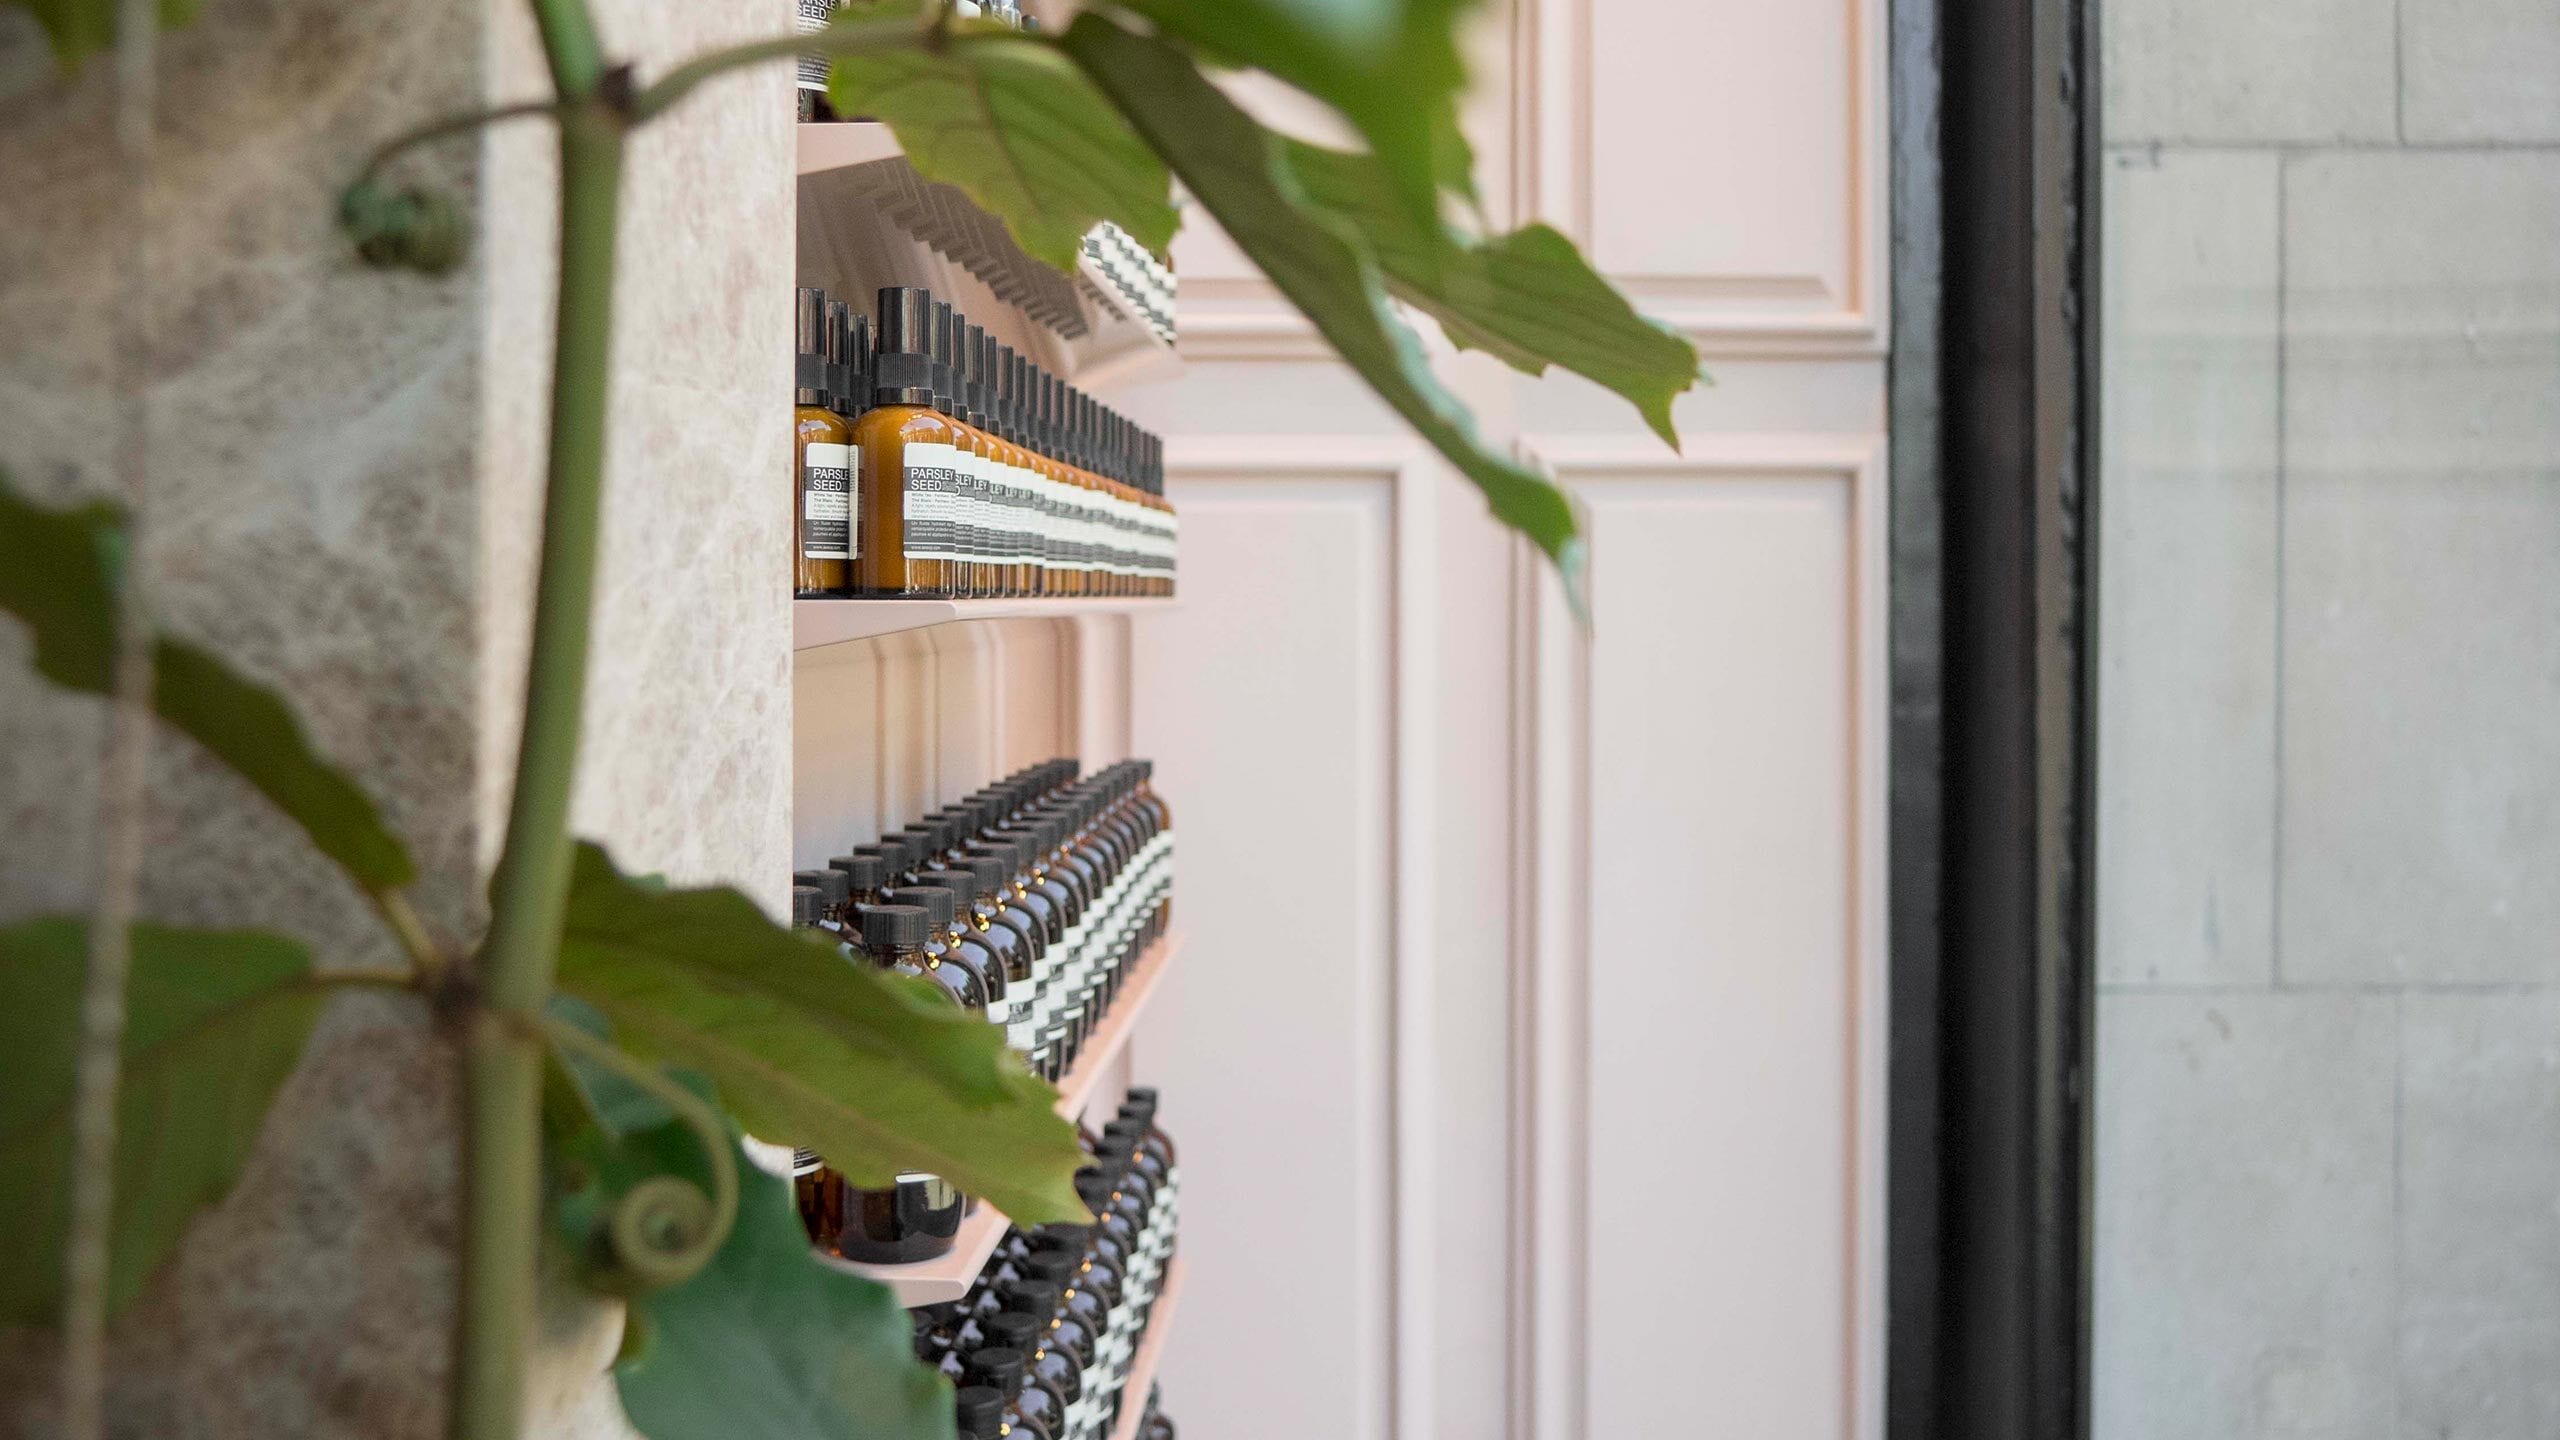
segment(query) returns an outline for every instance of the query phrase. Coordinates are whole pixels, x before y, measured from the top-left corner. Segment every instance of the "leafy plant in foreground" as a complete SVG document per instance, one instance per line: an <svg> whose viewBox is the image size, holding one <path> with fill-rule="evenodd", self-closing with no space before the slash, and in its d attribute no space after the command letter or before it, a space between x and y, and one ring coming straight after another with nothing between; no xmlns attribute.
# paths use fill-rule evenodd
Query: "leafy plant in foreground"
<svg viewBox="0 0 2560 1440"><path fill-rule="evenodd" d="M948 1435L948 1390L906 1358L906 1329L885 1291L814 1262L782 1193L739 1149L739 1129L811 1148L857 1178L913 1167L945 1174L1023 1221L1077 1217L1074 1133L991 1028L773 924L735 891L670 891L636 882L567 831L595 568L620 167L630 137L720 72L812 52L829 57L837 108L888 122L921 174L958 185L1004 220L1027 254L1069 269L1086 228L1109 219L1158 250L1171 241L1175 178L1374 391L1555 563L1578 607L1586 562L1574 506L1549 480L1486 443L1428 368L1398 303L1431 315L1451 340L1532 373L1557 364L1621 394L1670 443L1672 399L1697 379L1693 347L1643 319L1551 228L1469 236L1445 219L1472 199L1472 161L1455 119L1465 77L1457 35L1472 0L1095 0L1060 34L1027 34L896 1L844 13L826 31L715 50L647 79L610 60L584 0L529 0L551 69L552 96L426 123L372 155L341 197L338 222L367 262L440 274L459 264L470 227L450 198L382 178L410 148L504 120L545 117L557 127L562 179L558 316L541 562L520 754L486 936L458 947L430 935L407 902L413 863L366 794L313 750L285 701L182 639L156 638L149 706L277 804L370 901L407 958L396 970L333 970L281 935L133 927L107 1298L130 1300L194 1214L229 1191L331 988L405 990L449 1022L466 1074L465 1225L451 1433L463 1440L516 1434L539 1243L588 1289L628 1301L630 1334L615 1373L626 1410L652 1440L767 1434ZM29 1219L0 1268L0 1321L44 1320L59 1305L84 921L63 916L0 928L0 1202ZM65 688L109 695L123 527L113 506L49 509L21 500L0 476L0 605L33 631L37 672ZM1209 79L1218 68L1261 70L1335 109L1367 149L1334 151L1271 133ZM67 65L114 42L117 0L20 0L46 27ZM187 19L193 0L162 0L163 24Z"/></svg>

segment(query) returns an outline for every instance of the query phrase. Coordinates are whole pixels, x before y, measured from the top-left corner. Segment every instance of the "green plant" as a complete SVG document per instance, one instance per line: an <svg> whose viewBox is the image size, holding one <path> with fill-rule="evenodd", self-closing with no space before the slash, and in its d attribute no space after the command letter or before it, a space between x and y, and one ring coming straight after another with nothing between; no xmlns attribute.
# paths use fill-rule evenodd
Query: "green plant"
<svg viewBox="0 0 2560 1440"><path fill-rule="evenodd" d="M995 1034L893 978L849 968L727 890L671 891L634 881L568 831L601 501L606 368L622 158L633 134L719 72L816 51L831 57L838 108L890 123L921 173L959 185L1006 222L1028 253L1066 267L1090 224L1108 218L1159 251L1172 239L1176 177L1378 394L1554 561L1578 604L1584 552L1572 504L1551 482L1477 439L1466 413L1435 381L1394 301L1431 313L1451 339L1534 373L1559 364L1625 396L1671 442L1670 401L1697 378L1692 347L1642 319L1551 229L1469 236L1443 218L1471 198L1471 162L1456 122L1464 0L1099 0L1056 36L953 21L943 6L894 0L845 12L824 32L716 50L647 80L609 59L584 0L530 0L551 68L551 97L425 124L375 154L343 194L339 222L368 261L436 273L458 262L467 229L447 198L385 179L409 149L495 121L547 116L557 128L562 180L558 318L543 532L521 746L487 935L464 947L431 936L407 903L412 863L363 791L311 750L284 701L180 640L148 640L149 688L118 681L123 520L111 506L46 511L0 486L0 603L33 631L38 671L58 684L145 706L247 778L339 865L376 908L408 963L394 970L326 970L285 937L136 925L107 946L130 951L105 1299L130 1299L198 1208L227 1191L330 989L358 985L411 992L440 1017L463 1055L466 1089L464 1242L451 1433L472 1440L517 1432L538 1249L590 1289L630 1301L631 1339L616 1371L626 1409L652 1440L738 1435L744 1417L772 1417L768 1433L948 1434L948 1389L903 1358L905 1332L883 1291L814 1265L770 1180L740 1158L738 1128L811 1146L857 1179L931 1168L1025 1221L1078 1216L1073 1133ZM30 1220L0 1262L0 1321L42 1320L63 1300L85 922L50 918L0 930L0 1208ZM1369 149L1331 151L1274 135L1230 102L1207 70L1258 68L1335 107ZM24 0L71 63L115 40L117 0Z"/></svg>

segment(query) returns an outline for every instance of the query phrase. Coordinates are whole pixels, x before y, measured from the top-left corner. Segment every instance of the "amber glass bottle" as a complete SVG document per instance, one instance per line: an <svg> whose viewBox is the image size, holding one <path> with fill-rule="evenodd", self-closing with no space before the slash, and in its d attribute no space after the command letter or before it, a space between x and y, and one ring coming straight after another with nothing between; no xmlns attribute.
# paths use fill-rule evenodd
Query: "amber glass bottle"
<svg viewBox="0 0 2560 1440"><path fill-rule="evenodd" d="M853 459L851 429L831 407L826 340L826 299L822 290L803 288L797 294L796 317L794 505L794 587L796 596L807 598L842 596L849 589L856 519L851 506Z"/></svg>
<svg viewBox="0 0 2560 1440"><path fill-rule="evenodd" d="M954 480L953 430L947 417L936 409L931 357L931 297L921 289L894 286L880 291L870 406L852 427L860 518L866 542L855 567L854 587L861 594L875 596L922 596L943 593L947 579L940 558L942 514Z"/></svg>

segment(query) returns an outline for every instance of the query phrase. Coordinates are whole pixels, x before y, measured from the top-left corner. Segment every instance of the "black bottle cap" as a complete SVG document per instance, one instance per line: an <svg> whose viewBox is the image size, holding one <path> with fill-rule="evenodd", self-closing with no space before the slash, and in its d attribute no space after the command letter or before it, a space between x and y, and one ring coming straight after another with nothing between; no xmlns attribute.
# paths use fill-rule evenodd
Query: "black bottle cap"
<svg viewBox="0 0 2560 1440"><path fill-rule="evenodd" d="M1028 1315L1043 1325L1054 1315L1061 1300L1062 1286L1035 1279L1005 1281L996 1288L1005 1310Z"/></svg>
<svg viewBox="0 0 2560 1440"><path fill-rule="evenodd" d="M963 894L970 899L986 899L997 890L978 883L978 875L973 871L956 871L952 868L938 871L924 871L916 876L916 884L930 884L956 894Z"/></svg>
<svg viewBox="0 0 2560 1440"><path fill-rule="evenodd" d="M850 385L848 391L839 396L841 413L851 417L869 406L873 388L871 331L869 317L852 310L848 303L848 328L846 344L846 366Z"/></svg>
<svg viewBox="0 0 2560 1440"><path fill-rule="evenodd" d="M1026 1354L1035 1348L1042 1328L1041 1322L1029 1315L1016 1312L1004 1312L988 1318L980 1324L982 1329L992 1340Z"/></svg>
<svg viewBox="0 0 2560 1440"><path fill-rule="evenodd" d="M980 887L980 894L998 894L1009 880L1014 867L1004 861L984 856L970 856L963 862Z"/></svg>
<svg viewBox="0 0 2560 1440"><path fill-rule="evenodd" d="M890 287L879 290L871 401L879 405L932 405L933 399L930 334L933 302L929 292L918 287Z"/></svg>
<svg viewBox="0 0 2560 1440"><path fill-rule="evenodd" d="M889 871L886 862L877 854L856 854L830 858L829 867L847 876L849 890L868 893L878 891L888 883Z"/></svg>
<svg viewBox="0 0 2560 1440"><path fill-rule="evenodd" d="M906 869L919 857L914 853L908 839L900 835L886 835L872 845L855 847L855 853L873 853L878 855L893 875Z"/></svg>
<svg viewBox="0 0 2560 1440"><path fill-rule="evenodd" d="M841 413L852 408L855 391L855 369L852 359L852 309L847 302L831 299L826 302L826 356L828 364L830 407Z"/></svg>
<svg viewBox="0 0 2560 1440"><path fill-rule="evenodd" d="M1077 1257L1053 1250L1037 1251L1024 1259L1021 1267L1026 1275L1036 1277L1041 1283L1064 1286L1078 1270Z"/></svg>
<svg viewBox="0 0 2560 1440"><path fill-rule="evenodd" d="M1122 1110L1124 1114L1129 1113L1132 1107L1142 1107L1150 1118L1157 1108L1160 1096L1157 1087L1132 1086L1125 1092Z"/></svg>
<svg viewBox="0 0 2560 1440"><path fill-rule="evenodd" d="M1006 1397L1001 1391L989 1387L973 1385L959 1389L955 1397L955 1415L960 1426L977 1434L987 1436L996 1435L1001 1424Z"/></svg>
<svg viewBox="0 0 2560 1440"><path fill-rule="evenodd" d="M925 943L929 935L929 923L926 911L911 905L882 904L858 907L862 938L866 948L917 947Z"/></svg>
<svg viewBox="0 0 2560 1440"><path fill-rule="evenodd" d="M908 843L922 856L933 855L949 848L952 837L948 821L929 819L908 825L899 833L909 837Z"/></svg>
<svg viewBox="0 0 2560 1440"><path fill-rule="evenodd" d="M897 888L887 891L884 898L893 905L914 907L925 911L931 931L939 932L950 927L955 913L957 896L947 888L920 885Z"/></svg>
<svg viewBox="0 0 2560 1440"><path fill-rule="evenodd" d="M956 322L956 313L947 302L937 299L932 302L926 330L927 353L930 360L934 407L946 415L955 413L956 396L954 366L953 328Z"/></svg>
<svg viewBox="0 0 2560 1440"><path fill-rule="evenodd" d="M826 347L827 296L821 288L803 287L797 290L795 310L795 404L824 406L829 402L829 384Z"/></svg>
<svg viewBox="0 0 2560 1440"><path fill-rule="evenodd" d="M794 871L794 887L809 887L820 891L826 903L831 906L843 904L850 894L849 877L841 870L828 869Z"/></svg>
<svg viewBox="0 0 2560 1440"><path fill-rule="evenodd" d="M989 1387L1009 1392L1020 1384L1025 1364L1024 1354L1019 1350L1002 1346L983 1347L973 1353L966 1362L968 1376Z"/></svg>
<svg viewBox="0 0 2560 1440"><path fill-rule="evenodd" d="M823 916L824 898L817 888L805 886L794 886L792 893L792 922L795 926L816 927Z"/></svg>

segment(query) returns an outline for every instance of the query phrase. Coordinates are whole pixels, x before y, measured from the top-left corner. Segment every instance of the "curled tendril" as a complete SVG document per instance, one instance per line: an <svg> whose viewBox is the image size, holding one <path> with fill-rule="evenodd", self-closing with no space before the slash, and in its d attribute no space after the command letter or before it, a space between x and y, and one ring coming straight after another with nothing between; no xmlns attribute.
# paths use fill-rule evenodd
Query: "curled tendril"
<svg viewBox="0 0 2560 1440"><path fill-rule="evenodd" d="M727 1128L709 1104L661 1072L574 1025L546 1015L542 1030L554 1045L611 1070L667 1105L692 1133L709 1160L714 1181L710 1195L684 1177L661 1173L640 1180L614 1201L598 1231L598 1241L608 1252L608 1272L627 1280L633 1293L670 1287L691 1277L712 1257L733 1227L738 1203L736 1153Z"/></svg>

